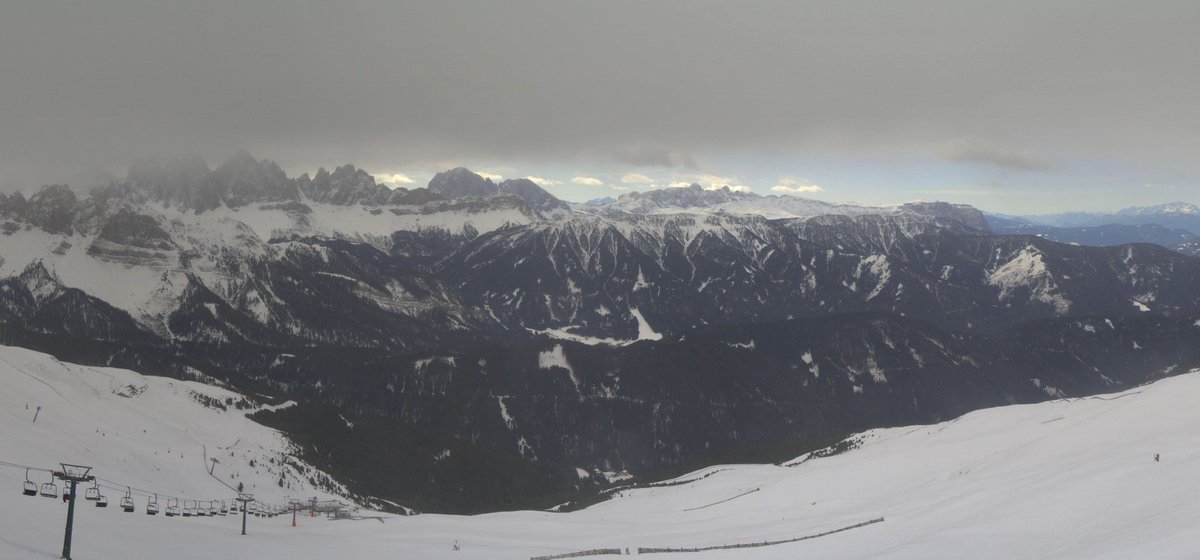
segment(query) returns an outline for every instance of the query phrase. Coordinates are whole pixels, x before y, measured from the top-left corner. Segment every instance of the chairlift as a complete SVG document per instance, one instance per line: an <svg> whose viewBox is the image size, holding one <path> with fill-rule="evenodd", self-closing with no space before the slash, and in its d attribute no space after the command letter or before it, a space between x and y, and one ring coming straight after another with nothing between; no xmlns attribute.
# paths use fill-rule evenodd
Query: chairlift
<svg viewBox="0 0 1200 560"><path fill-rule="evenodd" d="M155 494L152 498L148 498L146 509L146 514L151 516L159 514L159 506L157 500L157 495Z"/></svg>
<svg viewBox="0 0 1200 560"><path fill-rule="evenodd" d="M69 499L71 496L70 486L66 484L65 483L63 489L62 494L62 498L65 500Z"/></svg>
<svg viewBox="0 0 1200 560"><path fill-rule="evenodd" d="M217 507L214 502L210 502L210 506L208 510L208 516L212 517L218 515L219 511Z"/></svg>
<svg viewBox="0 0 1200 560"><path fill-rule="evenodd" d="M179 513L178 498L174 499L169 499L167 503L167 507L165 513L165 517L174 517L180 514Z"/></svg>
<svg viewBox="0 0 1200 560"><path fill-rule="evenodd" d="M193 502L189 500L185 500L182 513L182 517L189 517L193 516L194 512L194 506L189 506L189 504Z"/></svg>
<svg viewBox="0 0 1200 560"><path fill-rule="evenodd" d="M123 512L128 513L132 513L135 511L135 507L134 502L131 495L131 489L127 487L127 492L125 496L121 498L120 503L121 508Z"/></svg>
<svg viewBox="0 0 1200 560"><path fill-rule="evenodd" d="M94 483L93 487L86 489L84 498L89 501L97 501L101 498L99 488L98 481Z"/></svg>
<svg viewBox="0 0 1200 560"><path fill-rule="evenodd" d="M36 496L38 492L38 488L36 484L29 480L29 469L26 469L26 473L25 480L23 484L23 495L28 496Z"/></svg>
<svg viewBox="0 0 1200 560"><path fill-rule="evenodd" d="M51 473L51 482L43 483L40 487L40 495L49 498L56 498L58 495L57 487L54 483L53 473Z"/></svg>
<svg viewBox="0 0 1200 560"><path fill-rule="evenodd" d="M95 506L101 508L106 508L109 502L107 496L100 495L95 502Z"/></svg>
<svg viewBox="0 0 1200 560"><path fill-rule="evenodd" d="M219 513L223 516L228 514L229 513L229 509L225 501L223 499L221 502Z"/></svg>

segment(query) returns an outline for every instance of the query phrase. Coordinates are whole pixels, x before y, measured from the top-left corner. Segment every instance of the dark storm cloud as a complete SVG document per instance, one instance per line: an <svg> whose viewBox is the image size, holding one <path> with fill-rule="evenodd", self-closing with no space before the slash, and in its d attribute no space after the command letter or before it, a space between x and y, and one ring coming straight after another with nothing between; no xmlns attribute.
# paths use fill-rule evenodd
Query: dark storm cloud
<svg viewBox="0 0 1200 560"><path fill-rule="evenodd" d="M473 158L546 162L605 159L643 165L695 166L696 157L759 151L847 156L939 155L953 139L976 138L989 146L1011 146L1046 160L1063 157L1105 157L1193 169L1200 144L1200 2L717 2L707 1L383 2L229 1L186 2L115 0L66 3L49 1L7 2L0 17L0 180L22 184L88 168L119 166L137 156L197 153L216 160L242 147L291 167L355 161L361 165L391 165ZM991 158L1003 166L1020 162L1004 156Z"/></svg>
<svg viewBox="0 0 1200 560"><path fill-rule="evenodd" d="M663 148L641 147L625 147L614 149L611 155L616 162L639 167L681 167L689 169L698 169L698 163L695 157L685 152Z"/></svg>
<svg viewBox="0 0 1200 560"><path fill-rule="evenodd" d="M950 143L942 153L947 160L971 163L980 163L1005 169L1023 171L1050 171L1054 165L1049 161L1025 150L1009 146L995 144L972 139L955 141Z"/></svg>

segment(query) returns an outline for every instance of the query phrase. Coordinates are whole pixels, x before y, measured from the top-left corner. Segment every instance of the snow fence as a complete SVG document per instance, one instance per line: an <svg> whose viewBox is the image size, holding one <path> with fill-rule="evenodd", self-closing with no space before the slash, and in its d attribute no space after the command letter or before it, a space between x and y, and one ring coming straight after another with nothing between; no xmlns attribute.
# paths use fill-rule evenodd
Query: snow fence
<svg viewBox="0 0 1200 560"><path fill-rule="evenodd" d="M691 548L652 548L638 547L638 554L663 553L700 552L715 550L762 547L795 542L822 537L877 523L883 522L885 518L881 517L856 524L824 532L791 539L745 543L730 544L714 546Z"/></svg>

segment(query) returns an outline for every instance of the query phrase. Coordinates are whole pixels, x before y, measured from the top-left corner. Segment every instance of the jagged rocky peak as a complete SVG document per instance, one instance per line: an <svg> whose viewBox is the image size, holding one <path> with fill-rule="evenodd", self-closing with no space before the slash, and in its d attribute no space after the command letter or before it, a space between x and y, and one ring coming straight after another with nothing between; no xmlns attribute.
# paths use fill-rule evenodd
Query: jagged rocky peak
<svg viewBox="0 0 1200 560"><path fill-rule="evenodd" d="M331 174L322 166L311 179L305 174L296 179L299 189L310 201L340 205L363 204L380 204L385 202L390 195L390 189L376 183L373 176L349 163L336 168Z"/></svg>
<svg viewBox="0 0 1200 560"><path fill-rule="evenodd" d="M502 181L498 186L499 193L513 195L525 201L532 209L542 212L548 212L556 210L569 210L569 205L555 197L547 191L529 179L522 178Z"/></svg>
<svg viewBox="0 0 1200 560"><path fill-rule="evenodd" d="M656 207L661 208L671 207L678 208L704 208L732 201L760 198L752 193L743 193L732 190L727 186L716 189L706 189L695 182L687 187L659 189L639 193L635 192L622 195L617 202L619 206L627 206L629 209L647 211Z"/></svg>
<svg viewBox="0 0 1200 560"><path fill-rule="evenodd" d="M447 199L468 198L480 198L487 199L506 196L520 199L533 211L542 213L565 212L570 210L570 205L562 201L529 179L523 178L505 180L498 184L465 168L460 167L436 174L429 183L428 188L430 195Z"/></svg>
<svg viewBox="0 0 1200 560"><path fill-rule="evenodd" d="M394 189L376 182L373 176L351 164L336 167L332 173L321 167L311 178L306 172L295 180L300 192L310 201L338 205L420 205L441 198L425 188L411 189L400 187Z"/></svg>
<svg viewBox="0 0 1200 560"><path fill-rule="evenodd" d="M153 159L142 160L132 163L127 178L128 183L145 194L148 199L185 209L200 212L224 206L235 208L255 203L296 201L300 198L297 186L276 163L268 160L257 160L247 152L241 150L215 170L210 170L204 160L196 156L192 156L170 160L165 164Z"/></svg>
<svg viewBox="0 0 1200 560"><path fill-rule="evenodd" d="M215 200L205 194L205 187L211 173L209 166L203 159L197 156L188 156L169 160L165 164L156 159L143 159L132 163L127 174L126 182L130 188L119 192L113 191L112 194L127 196L139 192L149 199L184 208L216 207Z"/></svg>
<svg viewBox="0 0 1200 560"><path fill-rule="evenodd" d="M73 223L80 209L79 202L74 192L66 185L50 185L44 187L28 199L25 205L22 217L29 223L51 233L61 233L71 235L74 231Z"/></svg>
<svg viewBox="0 0 1200 560"><path fill-rule="evenodd" d="M27 201L24 195L20 191L7 195L0 193L0 214L7 215L14 215L23 213L27 205Z"/></svg>
<svg viewBox="0 0 1200 560"><path fill-rule="evenodd" d="M246 151L240 151L228 161L212 172L208 184L220 200L230 207L238 207L253 203L266 202L282 202L299 200L299 192L296 185L276 163L268 160L257 160Z"/></svg>
<svg viewBox="0 0 1200 560"><path fill-rule="evenodd" d="M438 173L429 181L428 188L431 193L447 199L470 197L476 197L487 198L495 196L499 193L499 188L495 183L465 168L461 167Z"/></svg>

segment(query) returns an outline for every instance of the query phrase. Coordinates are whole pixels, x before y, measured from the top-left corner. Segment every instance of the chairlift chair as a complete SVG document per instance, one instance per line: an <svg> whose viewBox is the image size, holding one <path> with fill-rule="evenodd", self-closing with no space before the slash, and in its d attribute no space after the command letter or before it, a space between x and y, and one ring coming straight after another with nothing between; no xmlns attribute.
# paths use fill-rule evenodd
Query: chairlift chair
<svg viewBox="0 0 1200 560"><path fill-rule="evenodd" d="M97 501L101 498L98 483L99 482L95 482L93 486L85 490L85 494L84 498L89 501Z"/></svg>
<svg viewBox="0 0 1200 560"><path fill-rule="evenodd" d="M223 516L228 514L229 510L228 506L224 500L222 500L221 503L219 513Z"/></svg>
<svg viewBox="0 0 1200 560"><path fill-rule="evenodd" d="M174 517L179 515L178 499L169 499L167 503L165 514L166 517Z"/></svg>
<svg viewBox="0 0 1200 560"><path fill-rule="evenodd" d="M159 514L159 506L157 500L157 495L155 495L151 498L148 498L146 509L146 514L151 516Z"/></svg>
<svg viewBox="0 0 1200 560"><path fill-rule="evenodd" d="M185 501L182 512L182 517L191 517L194 512L194 506L189 506L190 501Z"/></svg>
<svg viewBox="0 0 1200 560"><path fill-rule="evenodd" d="M210 502L210 506L208 510L208 516L212 517L218 515L219 511L214 502Z"/></svg>
<svg viewBox="0 0 1200 560"><path fill-rule="evenodd" d="M134 502L131 495L131 489L127 487L127 492L125 496L121 498L120 503L121 508L123 512L128 513L132 513L135 511L135 507Z"/></svg>
<svg viewBox="0 0 1200 560"><path fill-rule="evenodd" d="M26 475L25 480L23 484L23 495L28 496L36 496L38 492L38 488L36 484L29 480L28 471L30 470L26 468Z"/></svg>
<svg viewBox="0 0 1200 560"><path fill-rule="evenodd" d="M62 498L65 500L70 498L71 496L70 486L66 484L65 483L63 489L62 494Z"/></svg>
<svg viewBox="0 0 1200 560"><path fill-rule="evenodd" d="M101 508L106 508L109 502L107 496L100 495L95 502L95 506Z"/></svg>
<svg viewBox="0 0 1200 560"><path fill-rule="evenodd" d="M40 487L40 495L46 497L51 498L55 498L58 496L58 492L57 487L54 483L53 473L51 476L51 482L43 483Z"/></svg>

